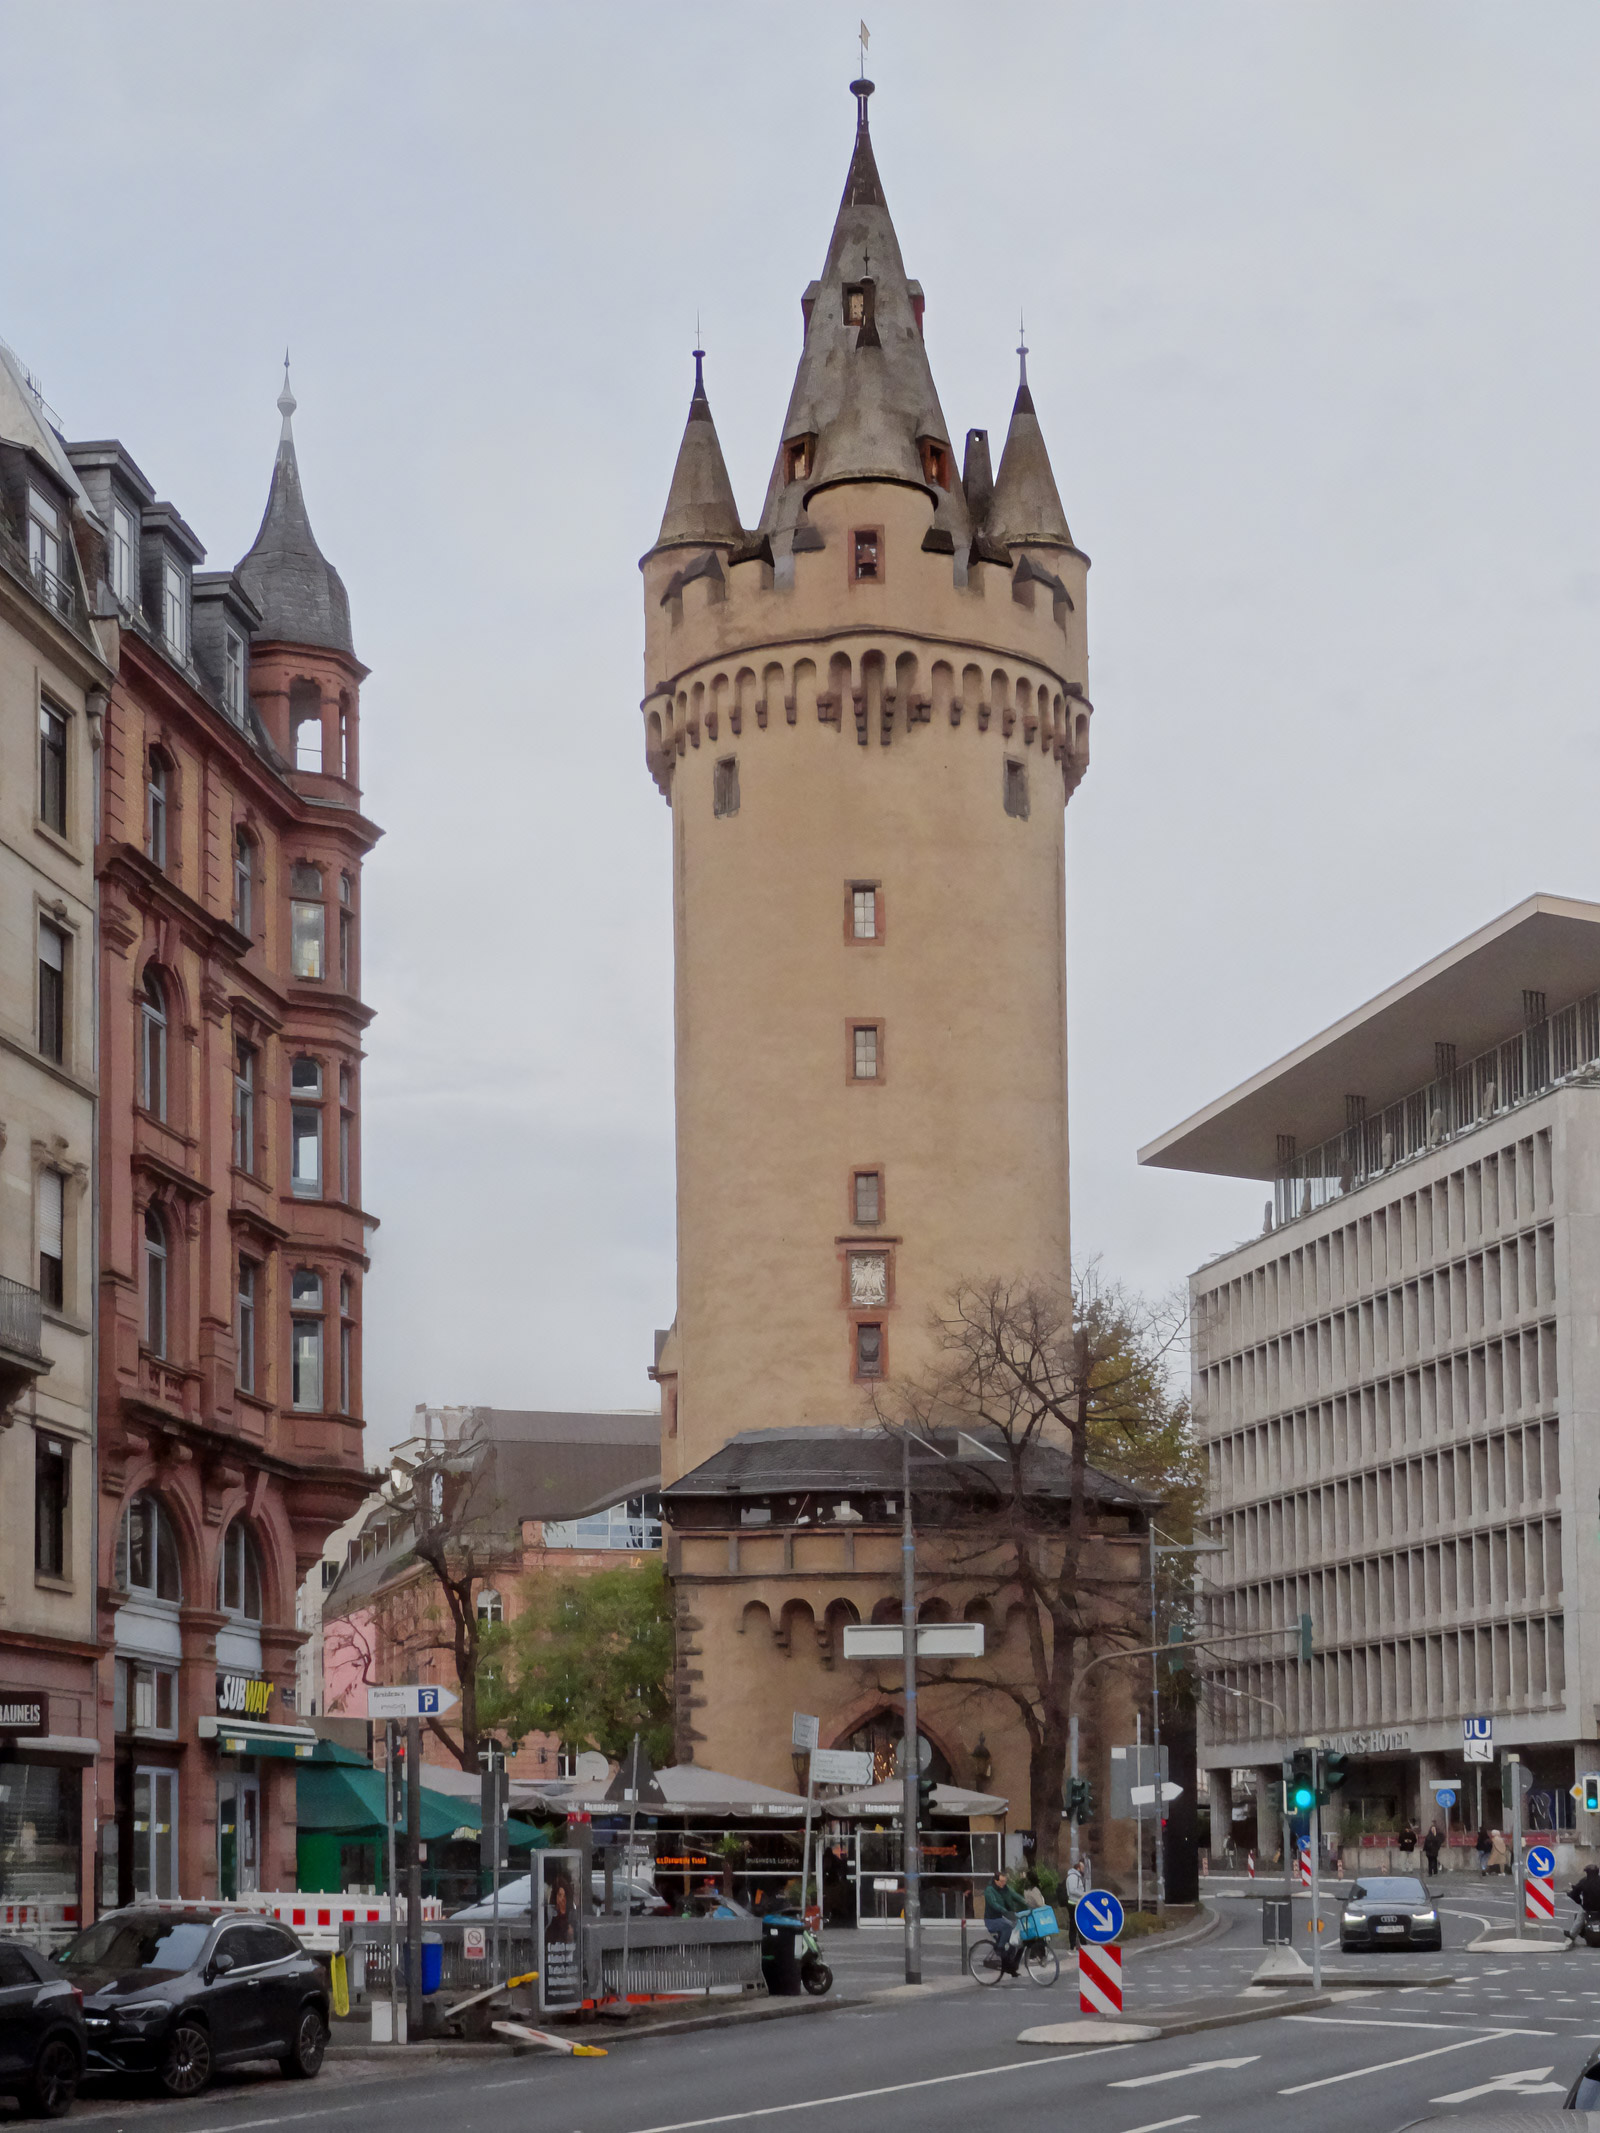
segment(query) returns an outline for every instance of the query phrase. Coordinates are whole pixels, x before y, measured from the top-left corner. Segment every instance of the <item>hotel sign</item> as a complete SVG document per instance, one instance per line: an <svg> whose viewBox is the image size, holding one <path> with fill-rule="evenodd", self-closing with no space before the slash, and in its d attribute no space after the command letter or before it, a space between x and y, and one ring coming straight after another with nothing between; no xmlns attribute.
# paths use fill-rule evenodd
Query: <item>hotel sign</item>
<svg viewBox="0 0 1600 2133"><path fill-rule="evenodd" d="M1383 1730L1320 1736L1313 1744L1330 1751L1359 1756L1372 1756L1410 1752L1412 1735L1409 1727Z"/></svg>
<svg viewBox="0 0 1600 2133"><path fill-rule="evenodd" d="M0 1688L0 1736L21 1737L43 1737L49 1733L48 1710L48 1697L46 1693L5 1688Z"/></svg>

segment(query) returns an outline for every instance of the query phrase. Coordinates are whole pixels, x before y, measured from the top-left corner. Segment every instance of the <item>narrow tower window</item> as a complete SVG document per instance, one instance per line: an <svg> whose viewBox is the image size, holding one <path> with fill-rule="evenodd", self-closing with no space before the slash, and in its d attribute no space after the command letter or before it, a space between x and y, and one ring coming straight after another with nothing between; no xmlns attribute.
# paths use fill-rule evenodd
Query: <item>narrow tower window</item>
<svg viewBox="0 0 1600 2133"><path fill-rule="evenodd" d="M866 312L864 287L860 285L845 285L843 292L843 322L849 326L859 326L864 323Z"/></svg>
<svg viewBox="0 0 1600 2133"><path fill-rule="evenodd" d="M878 941L882 936L882 901L878 884L857 882L848 885L846 937L852 941Z"/></svg>
<svg viewBox="0 0 1600 2133"><path fill-rule="evenodd" d="M851 1218L856 1226L875 1226L882 1218L883 1191L881 1170L876 1169L854 1171L852 1179L852 1195Z"/></svg>
<svg viewBox="0 0 1600 2133"><path fill-rule="evenodd" d="M736 757L717 760L714 771L714 815L729 816L738 813L740 800L738 765Z"/></svg>
<svg viewBox="0 0 1600 2133"><path fill-rule="evenodd" d="M1004 767L1004 808L1008 815L1025 819L1029 813L1027 766L1024 762L1007 758Z"/></svg>
<svg viewBox="0 0 1600 2133"><path fill-rule="evenodd" d="M808 479L811 473L814 437L808 434L787 442L784 448L785 482Z"/></svg>
<svg viewBox="0 0 1600 2133"><path fill-rule="evenodd" d="M852 574L854 582L882 582L881 528L863 528L853 531L851 543Z"/></svg>
<svg viewBox="0 0 1600 2133"><path fill-rule="evenodd" d="M853 1023L850 1028L850 1078L858 1082L882 1080L882 1024L874 1023Z"/></svg>
<svg viewBox="0 0 1600 2133"><path fill-rule="evenodd" d="M853 1326L854 1346L854 1377L859 1380L876 1380L883 1376L883 1326L878 1323L858 1323Z"/></svg>

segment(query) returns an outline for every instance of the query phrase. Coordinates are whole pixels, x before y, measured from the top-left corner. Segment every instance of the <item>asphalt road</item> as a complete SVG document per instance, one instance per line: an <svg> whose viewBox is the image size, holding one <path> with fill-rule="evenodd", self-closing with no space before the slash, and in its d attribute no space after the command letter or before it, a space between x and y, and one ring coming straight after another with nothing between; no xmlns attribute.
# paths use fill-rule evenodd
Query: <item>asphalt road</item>
<svg viewBox="0 0 1600 2133"><path fill-rule="evenodd" d="M958 1979L954 1941L930 1934L929 1987L859 2007L713 2031L625 2040L601 2027L609 2057L434 2062L397 2076L368 2061L332 2061L314 2084L238 2074L188 2105L88 2089L74 2116L91 2125L137 2127L139 2133L228 2133L301 2125L332 2133L380 2122L469 2133L788 2133L856 2133L869 2117L875 2133L960 2133L997 2120L1024 2133L1112 2133L1267 2133L1288 2124L1330 2133L1387 2133L1433 2111L1506 2109L1525 2097L1550 2107L1600 2040L1600 1952L1468 1953L1465 1945L1488 1926L1510 1928L1511 1888L1476 1882L1440 1890L1452 1987L1405 1985L1406 1976L1440 1970L1440 1959L1384 1955L1375 1964L1395 1986L1352 1991L1333 2008L1296 2013L1294 1996L1268 2002L1248 1982L1261 1954L1257 1896L1211 1891L1227 1919L1226 1933L1186 1947L1133 1946L1126 1961L1127 2009L1221 1995L1237 2006L1285 2005L1280 2017L1145 2044L1067 2051L1019 2046L1019 2030L1076 2014L1069 1972L1052 1991L1017 1983L986 1991ZM828 1948L844 1983L893 1970L893 1941L839 1934Z"/></svg>

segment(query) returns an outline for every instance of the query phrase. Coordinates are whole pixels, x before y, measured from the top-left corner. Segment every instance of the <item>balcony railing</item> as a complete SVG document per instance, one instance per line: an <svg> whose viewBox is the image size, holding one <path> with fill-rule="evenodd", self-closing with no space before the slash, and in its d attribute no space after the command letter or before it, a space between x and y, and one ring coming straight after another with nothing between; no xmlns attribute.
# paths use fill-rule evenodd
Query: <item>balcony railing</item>
<svg viewBox="0 0 1600 2133"><path fill-rule="evenodd" d="M44 1360L42 1345L42 1312L40 1291L8 1278L0 1277L0 1350Z"/></svg>
<svg viewBox="0 0 1600 2133"><path fill-rule="evenodd" d="M1446 1071L1425 1086L1370 1115L1351 1122L1343 1131L1306 1153L1287 1156L1275 1182L1275 1219L1279 1226L1314 1212L1409 1160L1487 1124L1564 1082L1585 1077L1600 1067L1600 993L1594 993L1528 1025L1521 1033Z"/></svg>
<svg viewBox="0 0 1600 2133"><path fill-rule="evenodd" d="M78 604L76 592L70 582L48 568L41 560L34 558L30 564L31 574L36 588L44 602L66 622L73 625L77 619Z"/></svg>

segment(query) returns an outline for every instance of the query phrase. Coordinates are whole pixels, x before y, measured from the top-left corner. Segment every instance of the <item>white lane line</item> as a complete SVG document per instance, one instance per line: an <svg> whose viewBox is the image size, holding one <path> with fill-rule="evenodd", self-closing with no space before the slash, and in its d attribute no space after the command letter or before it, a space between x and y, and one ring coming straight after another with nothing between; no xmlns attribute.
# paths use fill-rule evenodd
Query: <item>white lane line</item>
<svg viewBox="0 0 1600 2133"><path fill-rule="evenodd" d="M1139 2077L1129 2077L1106 2084L1111 2088L1133 2088L1158 2084L1212 2070L1235 2070L1256 2062L1260 2055L1245 2056L1196 2063L1180 2068Z"/></svg>
<svg viewBox="0 0 1600 2133"><path fill-rule="evenodd" d="M1414 2022L1384 2018L1344 2018L1311 2013L1294 2013L1282 2019L1327 2026L1353 2026L1416 2030L1448 2034L1476 2033L1484 2027L1483 2023L1472 2024L1435 2022ZM1520 2029L1501 2033L1527 2035L1546 2034L1550 2032Z"/></svg>
<svg viewBox="0 0 1600 2133"><path fill-rule="evenodd" d="M1185 2114L1185 2115L1151 2123L1132 2129L1128 2129L1128 2133L1165 2133L1165 2129L1196 2122L1200 2114Z"/></svg>
<svg viewBox="0 0 1600 2133"><path fill-rule="evenodd" d="M229 2122L206 2128L198 2129L198 2133L254 2133L254 2129L283 2124L288 2124L335 2115L343 2115L368 2108L371 2099L363 2099L358 2102L280 2116ZM112 2112L96 2114L102 2116L118 2115Z"/></svg>
<svg viewBox="0 0 1600 2133"><path fill-rule="evenodd" d="M1125 2045L1110 2045L1077 2052L1055 2053L978 2069L833 2095L638 2129L638 2133L699 2133L699 2129L756 2119L946 2085L969 2079L987 2078L1033 2067L1105 2055L1131 2048ZM234 2133L232 2128L217 2128L214 2133ZM502 2083L483 2086L509 2086L514 2084Z"/></svg>
<svg viewBox="0 0 1600 2133"><path fill-rule="evenodd" d="M1457 2042L1391 2061L1351 2070L1317 2080L1280 2089L1281 2095L1293 2095L1386 2071L1446 2054L1477 2044L1500 2040L1509 2035L1520 2034L1514 2031L1497 2030L1483 2035L1466 2037Z"/></svg>

